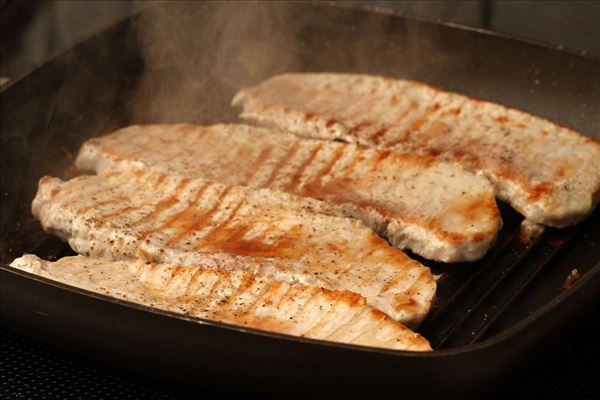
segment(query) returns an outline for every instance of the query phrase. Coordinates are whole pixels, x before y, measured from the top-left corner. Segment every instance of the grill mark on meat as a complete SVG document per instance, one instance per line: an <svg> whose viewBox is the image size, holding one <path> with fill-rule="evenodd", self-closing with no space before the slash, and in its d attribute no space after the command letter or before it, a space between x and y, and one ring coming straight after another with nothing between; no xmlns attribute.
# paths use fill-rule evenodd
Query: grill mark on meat
<svg viewBox="0 0 600 400"><path fill-rule="evenodd" d="M427 108L420 117L416 118L408 127L408 131L411 132L417 131L424 124L428 121L429 114L432 112L431 108Z"/></svg>
<svg viewBox="0 0 600 400"><path fill-rule="evenodd" d="M249 184L252 180L256 174L262 167L269 158L271 157L273 149L271 146L269 146L261 149L261 150L257 158L254 162L251 168L248 169L244 178L244 183Z"/></svg>
<svg viewBox="0 0 600 400"><path fill-rule="evenodd" d="M275 257L283 259L292 259L305 250L303 244L298 242L301 230L301 226L295 226L290 229L284 237L279 237L275 243L271 244L265 243L258 238L248 239L243 238L253 227L248 224L237 226L229 230L229 240L219 243L219 248L229 253L237 255L266 258Z"/></svg>
<svg viewBox="0 0 600 400"><path fill-rule="evenodd" d="M363 121L355 125L348 131L348 135L352 137L358 138L360 134L370 127L372 127L372 123L365 121Z"/></svg>
<svg viewBox="0 0 600 400"><path fill-rule="evenodd" d="M198 192L193 202L181 212L177 214L167 223L163 225L160 229L174 227L179 231L167 241L166 245L171 246L175 244L190 233L198 230L209 220L213 218L213 215L220 205L231 189L229 186L222 190L217 199L207 211L199 211L197 204L201 196L209 185L207 182Z"/></svg>
<svg viewBox="0 0 600 400"><path fill-rule="evenodd" d="M263 305L271 306L274 302L275 296L276 295L278 290L283 286L283 282L272 282L271 286L264 297L262 297L262 301Z"/></svg>
<svg viewBox="0 0 600 400"><path fill-rule="evenodd" d="M318 301L318 297L314 293L303 300L304 301L297 310L291 317L297 320L299 316L301 320L302 315L307 314L314 313L317 307L315 303ZM319 315L319 318L310 320L308 324L305 319L302 323L302 336L306 336L310 337L310 332L318 321L323 316ZM318 307L320 312L324 309L322 307ZM328 290L324 289L325 293L329 294Z"/></svg>
<svg viewBox="0 0 600 400"><path fill-rule="evenodd" d="M305 113L304 117L306 121L309 121L315 118L316 116L316 114L309 112L307 113Z"/></svg>
<svg viewBox="0 0 600 400"><path fill-rule="evenodd" d="M465 100L460 100L459 105L451 107L450 106L442 107L440 108L440 112L437 113L437 117L434 119L430 119L429 126L425 133L424 137L432 137L439 136L445 134L449 132L451 128L446 122L439 121L446 117L451 116L455 117L461 112L463 104L465 103ZM439 105L439 101L435 103Z"/></svg>
<svg viewBox="0 0 600 400"><path fill-rule="evenodd" d="M217 295L226 282L224 274L218 274L216 280L214 280L209 288L209 292L205 297L209 302L204 302L198 305L206 312L213 311L215 307L217 307L221 297ZM225 272L226 274L230 276L230 272Z"/></svg>
<svg viewBox="0 0 600 400"><path fill-rule="evenodd" d="M162 176L159 176L157 180L156 185L160 187L161 186L162 186L166 178L166 176L164 175L160 175Z"/></svg>
<svg viewBox="0 0 600 400"><path fill-rule="evenodd" d="M179 197L182 192L190 183L192 179L186 178L182 178L174 190L173 194L165 199L161 200L155 204L153 211L134 222L135 225L140 226L156 218L161 214L169 210L179 202ZM171 218L166 223L159 227L150 229L145 231L140 234L140 240L145 240L149 235L166 227L175 219ZM208 183L204 183L197 192L196 199L199 199L208 185Z"/></svg>
<svg viewBox="0 0 600 400"><path fill-rule="evenodd" d="M423 285L421 284L421 280L423 276L422 272L417 275L417 276L404 293L412 299L419 291L423 289Z"/></svg>
<svg viewBox="0 0 600 400"><path fill-rule="evenodd" d="M398 310L403 309L407 309L411 310L415 308L416 306L416 302L411 298L404 293L397 293L394 297L396 301L396 303L395 307L398 307Z"/></svg>
<svg viewBox="0 0 600 400"><path fill-rule="evenodd" d="M311 308L313 303L314 305L314 300L316 297L314 294L310 296L305 302L298 310L294 315L295 316L304 314L304 313ZM305 334L306 336L306 332L305 330Z"/></svg>
<svg viewBox="0 0 600 400"><path fill-rule="evenodd" d="M444 131L444 126L449 128L446 124L437 122L448 115L448 109L441 108L439 101L436 101L432 106L428 108L423 117L423 121L418 127L413 130L423 134L424 137L430 137L431 134L434 133L438 135Z"/></svg>
<svg viewBox="0 0 600 400"><path fill-rule="evenodd" d="M135 222L135 224L141 225L147 222L156 217L163 212L169 209L178 202L178 198L174 195L160 201L155 205L154 210ZM145 233L141 235L145 238L148 235ZM148 234L152 232L150 231Z"/></svg>
<svg viewBox="0 0 600 400"><path fill-rule="evenodd" d="M406 111L398 120L394 120L394 123L397 124L395 131L397 136L395 139L392 135L384 144L386 148L392 148L399 144L407 141L425 124L430 120L429 118L431 114L439 109L439 103L435 106L430 106L425 108L420 116L414 119L402 133L398 130L401 125L414 109L419 107L412 99L409 108L408 106ZM377 145L379 143L373 143Z"/></svg>
<svg viewBox="0 0 600 400"><path fill-rule="evenodd" d="M286 298L290 293L293 289L293 287L289 285L285 285L285 291L279 295L279 298L277 302L274 302L275 307L276 309L280 309L287 299Z"/></svg>
<svg viewBox="0 0 600 400"><path fill-rule="evenodd" d="M252 282L248 285L248 290L253 286L255 282L263 286L257 288L261 289L258 291L255 289L251 291L251 302L245 302L242 307L238 308L238 317L240 321L244 321L244 318L248 316L255 305L264 295L267 291L270 284L268 282L263 285L265 281L264 278L256 275L252 275Z"/></svg>
<svg viewBox="0 0 600 400"><path fill-rule="evenodd" d="M253 274L245 274L245 275L242 279L240 286L240 287L244 292L250 289L256 281L257 280L257 276Z"/></svg>
<svg viewBox="0 0 600 400"><path fill-rule="evenodd" d="M203 237L201 239L196 247L198 250L208 245L215 244L213 245L219 246L223 243L228 240L229 234L233 233L233 229L227 229L227 227L235 217L239 210L246 200L245 195L232 210L228 217L223 221L217 225L211 230Z"/></svg>
<svg viewBox="0 0 600 400"><path fill-rule="evenodd" d="M388 131L390 129L386 127L382 127L374 132L369 138L370 142L371 142L377 145Z"/></svg>
<svg viewBox="0 0 600 400"><path fill-rule="evenodd" d="M101 218L108 221L121 215L129 211L136 210L138 209L138 207L132 206L125 206L127 207L120 208L116 210L113 212L107 214L103 214Z"/></svg>
<svg viewBox="0 0 600 400"><path fill-rule="evenodd" d="M209 297L215 288L215 284L219 277L230 277L231 275L229 271L225 269L215 268L200 268L201 272L197 278L198 283L194 288L194 292L190 293L190 297L199 297L198 301L193 301L190 306L187 313L191 315L202 315L206 316L210 315L211 310L209 306L212 299Z"/></svg>
<svg viewBox="0 0 600 400"><path fill-rule="evenodd" d="M355 170L360 162L364 161L363 157L358 155L355 153L350 159L341 171L339 177L340 175L340 179L348 179L348 178Z"/></svg>
<svg viewBox="0 0 600 400"><path fill-rule="evenodd" d="M299 148L299 143L295 141L292 145L275 165L274 165L270 175L264 185L265 187L269 187L273 182L277 176L281 169L295 154Z"/></svg>
<svg viewBox="0 0 600 400"><path fill-rule="evenodd" d="M208 232L200 240L194 248L210 252L213 248L233 254L246 256L292 258L298 249L302 249L302 245L295 242L301 227L293 227L285 238L279 238L276 244L268 244L261 241L265 234L249 240L243 237L254 227L254 223L248 222L243 224L239 223L233 227L227 228L245 201L245 196L233 209L228 218ZM194 210L193 206L197 201L206 188L207 184L196 193L196 197L187 208L176 214L157 230L175 226L183 220L189 222L180 229L178 233L167 241L166 246L173 245L189 233L197 230L203 226L205 220L210 219L222 200L227 194L231 187L227 187L219 196L218 200L207 211L198 213ZM142 237L147 237L149 233L143 232Z"/></svg>
<svg viewBox="0 0 600 400"><path fill-rule="evenodd" d="M359 337L363 336L364 332L364 330L357 330L352 336L347 339L353 342L359 340ZM355 319L352 320L347 323L352 324L355 320L359 320L364 317L365 314L369 315L370 317L371 313L367 311L361 311L356 314ZM373 331L374 329L373 327L369 327L369 332ZM379 320L376 321L379 322Z"/></svg>
<svg viewBox="0 0 600 400"><path fill-rule="evenodd" d="M191 203L181 211L172 216L160 226L154 227L142 232L140 235L141 240L143 240L151 234L158 231L165 230L163 229L174 227L183 220L189 219L195 207L195 203L200 199L203 194L210 185L207 181L200 186L195 195L193 203ZM174 195L167 199L165 203L161 203L159 202L155 208L155 213L150 214L147 216L149 221L158 214L170 209L173 205L178 204L179 200L177 195ZM181 233L184 230L180 230Z"/></svg>
<svg viewBox="0 0 600 400"><path fill-rule="evenodd" d="M335 151L333 155L327 163L324 168L315 175L313 179L316 180L320 180L325 176L329 174L335 165L340 159L343 155L345 150L345 147L341 146L339 146Z"/></svg>
<svg viewBox="0 0 600 400"><path fill-rule="evenodd" d="M233 291L228 295L224 297L218 302L218 306L223 309L223 313L228 312L227 308L231 305L233 301L235 301L237 296L244 293L246 288L245 283L246 280L252 279L252 276L248 276L250 277L243 278L240 284L237 288L232 285Z"/></svg>
<svg viewBox="0 0 600 400"><path fill-rule="evenodd" d="M293 311L288 312L289 317L287 318L291 321L297 322L296 317L303 315L299 312L307 302L303 295L303 291L299 287L295 286L290 286L288 291L281 298L277 306L278 312L282 312L279 310L287 310L292 309ZM315 297L313 293L308 296L309 299Z"/></svg>
<svg viewBox="0 0 600 400"><path fill-rule="evenodd" d="M373 334L373 332L377 332L380 327L384 324L385 318L385 314L381 313L376 310L370 310L370 314L379 321L378 322L378 323L373 325L370 329L369 331L363 332L354 339L354 340L358 341L362 340L368 336L374 335Z"/></svg>
<svg viewBox="0 0 600 400"><path fill-rule="evenodd" d="M300 180L306 169L315 159L317 155L322 148L323 144L319 143L313 147L309 154L297 168L291 178L290 182L283 187L287 190L293 190L297 188Z"/></svg>
<svg viewBox="0 0 600 400"><path fill-rule="evenodd" d="M383 150L385 151L374 152L372 157L371 164L372 170L377 170L378 165L382 163L385 160L391 155L391 151L387 150Z"/></svg>
<svg viewBox="0 0 600 400"><path fill-rule="evenodd" d="M281 286L281 282L275 281L268 281L265 285L264 289L260 296L258 296L255 302L251 306L247 308L246 312L244 314L256 313L259 308L260 303L265 303L268 298Z"/></svg>
<svg viewBox="0 0 600 400"><path fill-rule="evenodd" d="M402 273L395 276L391 279L386 282L382 288L382 293L388 292L389 291L395 288L398 284L404 282L412 271L412 269L408 268L406 270L402 271Z"/></svg>
<svg viewBox="0 0 600 400"><path fill-rule="evenodd" d="M364 312L360 311L354 314L347 322L333 330L327 337L327 340L335 340L338 336L347 337L344 331L349 327L356 323L360 319ZM359 334L358 332L352 337L346 339L351 341Z"/></svg>
<svg viewBox="0 0 600 400"><path fill-rule="evenodd" d="M450 129L449 125L443 122L434 122L429 128L426 132L427 136L437 136L442 135L448 133ZM430 153L435 156L439 155L442 151L435 149L429 149L429 150L434 152ZM438 153L439 154L435 154L435 151L438 151Z"/></svg>
<svg viewBox="0 0 600 400"><path fill-rule="evenodd" d="M326 318L324 314L320 315L320 318L315 319L313 325L308 329L305 332L306 335L309 336L313 335L315 331L316 332L319 331L323 326L323 319ZM314 297L312 298L311 298L310 302L316 302L316 298Z"/></svg>
<svg viewBox="0 0 600 400"><path fill-rule="evenodd" d="M330 128L331 128L335 125L340 124L338 123L340 122L335 119L330 119L325 123L325 127L329 129Z"/></svg>
<svg viewBox="0 0 600 400"><path fill-rule="evenodd" d="M249 295L251 300L249 303L247 299L241 304L234 302L235 312L234 316L238 318L242 317L243 315L247 315L247 311L249 307L253 304L263 295L264 291L264 287L260 288L260 290L257 294L256 290L251 290L254 286L255 282L260 279L255 275L254 274L243 277L240 286L240 292L235 296Z"/></svg>
<svg viewBox="0 0 600 400"><path fill-rule="evenodd" d="M394 118L394 123L398 125L402 124L405 120L414 110L418 108L418 103L411 99L407 105L406 106L404 111L399 115Z"/></svg>
<svg viewBox="0 0 600 400"><path fill-rule="evenodd" d="M198 268L191 277L186 286L185 292L191 294L189 295L193 294L193 289L197 287L200 277L204 271L203 270L203 269Z"/></svg>
<svg viewBox="0 0 600 400"><path fill-rule="evenodd" d="M401 133L397 133L397 135L395 138L391 138L391 137L382 144L387 148L392 149L394 149L396 145L402 144L407 142L410 140L412 132L407 130L405 130Z"/></svg>
<svg viewBox="0 0 600 400"><path fill-rule="evenodd" d="M232 158L233 162L228 163L228 173L235 175L239 174L239 164L243 164L245 160L247 160L254 152L252 148L247 147L243 146L235 146L229 151L235 151L235 155ZM243 181L241 183L245 185L248 180L245 176ZM255 171L260 166L256 166ZM253 174L247 173L252 176ZM220 168L224 168L223 166Z"/></svg>
<svg viewBox="0 0 600 400"><path fill-rule="evenodd" d="M160 260L155 260L155 257L154 257L143 249L141 248L140 247L137 251L136 256L140 259L149 262L156 262Z"/></svg>
<svg viewBox="0 0 600 400"><path fill-rule="evenodd" d="M165 281L165 287L169 288L172 284L177 275L180 275L177 273L181 271L178 270L182 268L183 267L177 267L172 270L168 280Z"/></svg>

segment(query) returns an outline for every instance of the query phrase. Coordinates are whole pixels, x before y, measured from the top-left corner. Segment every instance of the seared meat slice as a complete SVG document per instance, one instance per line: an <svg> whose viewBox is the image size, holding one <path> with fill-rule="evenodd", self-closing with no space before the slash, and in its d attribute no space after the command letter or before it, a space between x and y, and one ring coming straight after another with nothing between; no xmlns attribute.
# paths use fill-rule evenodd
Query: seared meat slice
<svg viewBox="0 0 600 400"><path fill-rule="evenodd" d="M431 157L404 155L337 142L305 139L292 135L244 125L218 125L207 127L191 125L147 125L126 127L106 136L89 140L81 148L76 164L79 168L99 172L134 169L153 170L176 174L190 178L206 178L230 185L243 185L257 188L266 187L323 200L337 208L342 215L358 218L399 248L407 248L424 257L444 262L471 261L482 257L493 242L501 225L492 187L485 179L465 170L458 164L439 162Z"/></svg>
<svg viewBox="0 0 600 400"><path fill-rule="evenodd" d="M182 265L209 265L261 274L290 283L315 285L334 290L347 290L363 295L369 304L403 323L415 325L426 315L433 297L436 285L428 268L409 258L401 251L390 246L359 221L335 216L331 208L323 202L266 189L254 190L237 186L228 186L201 179L192 179L155 172L145 172L137 170L78 177L67 182L51 177L42 178L32 206L33 213L41 222L44 229L68 241L72 248L80 254L110 260L128 260L139 258L152 262Z"/></svg>
<svg viewBox="0 0 600 400"><path fill-rule="evenodd" d="M576 223L587 216L595 207L600 197L600 143L569 129L535 116L493 103L481 101L416 82L371 76L322 73L324 74L287 74L274 77L254 87L240 91L233 100L234 104L243 106L242 118L277 127L304 136L328 139L338 139L412 154L433 155L443 160L458 161L471 170L485 175L495 187L497 196L510 204L532 222L558 227L562 227Z"/></svg>
<svg viewBox="0 0 600 400"><path fill-rule="evenodd" d="M296 284L289 284L241 271L227 271L217 268L187 267L146 263L141 260L112 262L80 256L63 258L55 262L44 261L33 255L25 255L12 262L11 266L40 276L93 292L171 312L268 331L351 344L401 350L426 351L431 349L426 339L380 312L366 305L364 297L347 291L333 291L316 287Z"/></svg>

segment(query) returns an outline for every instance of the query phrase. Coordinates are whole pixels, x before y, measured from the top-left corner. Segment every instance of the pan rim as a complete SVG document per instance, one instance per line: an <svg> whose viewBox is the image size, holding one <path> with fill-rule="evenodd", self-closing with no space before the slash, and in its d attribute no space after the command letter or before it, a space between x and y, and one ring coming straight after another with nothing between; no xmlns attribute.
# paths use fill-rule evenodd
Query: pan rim
<svg viewBox="0 0 600 400"><path fill-rule="evenodd" d="M332 7L343 9L367 12L424 23L443 26L455 29L463 30L500 38L545 48L550 50L562 52L596 62L600 62L600 54L590 52L583 50L579 50L563 45L558 45L539 39L532 38L518 34L513 34L456 22L452 22L425 16L417 15L394 10L377 5L363 4L349 4L339 3L335 1L326 2Z"/></svg>

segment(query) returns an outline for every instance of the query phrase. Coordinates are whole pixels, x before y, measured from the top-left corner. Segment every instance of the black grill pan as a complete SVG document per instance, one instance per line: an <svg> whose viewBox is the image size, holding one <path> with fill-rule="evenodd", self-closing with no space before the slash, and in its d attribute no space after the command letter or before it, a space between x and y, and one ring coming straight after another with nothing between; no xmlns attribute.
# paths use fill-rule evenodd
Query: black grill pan
<svg viewBox="0 0 600 400"><path fill-rule="evenodd" d="M44 233L29 211L38 178L46 174L70 178L73 156L84 140L131 123L166 122L209 123L235 121L236 112L227 105L237 89L284 71L327 71L372 73L419 80L528 111L571 127L599 140L600 130L600 59L478 31L391 15L319 4L291 3L186 3L151 9L104 30L10 84L1 92L1 306L3 326L63 348L81 352L119 367L213 390L217 396L239 393L280 396L357 395L396 391L404 396L479 398L496 392L545 357L598 310L600 295L600 215L598 211L578 226L561 230L549 229L533 243L525 246L518 240L519 215L501 203L504 226L496 244L481 262L447 265L421 260L442 275L435 305L419 331L430 339L436 351L425 354L367 349L261 332L175 315L70 288L8 267L12 259L28 251L51 260L73 253L63 242ZM567 290L563 282L573 268L582 276Z"/></svg>

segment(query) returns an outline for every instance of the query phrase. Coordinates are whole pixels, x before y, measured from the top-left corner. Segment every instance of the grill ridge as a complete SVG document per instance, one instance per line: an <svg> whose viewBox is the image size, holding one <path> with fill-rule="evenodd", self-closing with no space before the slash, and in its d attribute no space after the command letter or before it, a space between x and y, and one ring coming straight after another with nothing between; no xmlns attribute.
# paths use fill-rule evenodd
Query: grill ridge
<svg viewBox="0 0 600 400"><path fill-rule="evenodd" d="M595 212L585 221L574 227L562 229L546 228L545 232L528 245L521 243L519 237L521 217L514 211L502 204L501 210L505 224L496 244L484 259L469 265L444 265L421 260L426 264L443 271L447 278L440 281L438 290L441 294L429 315L418 331L430 340L432 347L436 349L449 348L476 343L503 330L500 323L507 316L515 320L511 314L522 314L518 300L523 297L534 282L538 282L543 271L557 267L555 280L562 275L566 276L570 270L565 264L569 260L557 260L577 243L595 247L594 227L598 224L599 212ZM586 261L587 268L593 267L598 261L592 257ZM579 242L574 239L583 237L593 240ZM547 302L553 298L548 291Z"/></svg>
<svg viewBox="0 0 600 400"><path fill-rule="evenodd" d="M567 237L561 245L553 248L547 256L538 264L517 289L497 310L495 314L490 318L487 321L483 326L479 327L478 332L469 343L470 344L474 343L480 340L495 322L499 320L502 316L516 300L529 286L539 275L557 256L560 252L564 252L567 247L572 244L572 240L582 228L579 225L576 230L574 229L569 232Z"/></svg>

